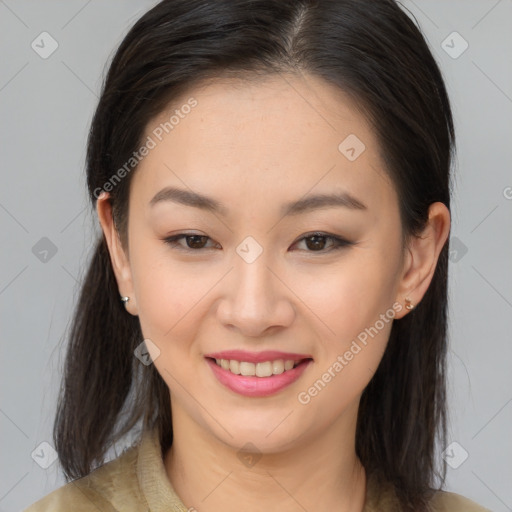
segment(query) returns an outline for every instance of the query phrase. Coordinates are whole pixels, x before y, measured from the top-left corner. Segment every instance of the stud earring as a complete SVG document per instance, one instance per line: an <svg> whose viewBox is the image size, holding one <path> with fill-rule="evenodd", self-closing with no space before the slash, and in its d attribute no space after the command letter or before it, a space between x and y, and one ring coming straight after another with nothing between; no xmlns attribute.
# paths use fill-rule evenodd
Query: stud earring
<svg viewBox="0 0 512 512"><path fill-rule="evenodd" d="M123 296L122 295L121 300L124 304L126 307L127 302L131 299L127 296Z"/></svg>
<svg viewBox="0 0 512 512"><path fill-rule="evenodd" d="M410 298L405 298L405 308L409 311L414 309L415 305L412 303Z"/></svg>

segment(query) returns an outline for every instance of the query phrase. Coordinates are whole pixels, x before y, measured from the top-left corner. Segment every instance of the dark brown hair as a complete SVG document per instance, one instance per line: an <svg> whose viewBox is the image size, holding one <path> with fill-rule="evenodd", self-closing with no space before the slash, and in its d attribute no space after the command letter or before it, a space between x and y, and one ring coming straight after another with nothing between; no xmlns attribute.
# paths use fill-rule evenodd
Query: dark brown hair
<svg viewBox="0 0 512 512"><path fill-rule="evenodd" d="M417 235L426 224L429 204L439 201L450 207L450 172L455 145L451 108L442 75L419 29L407 14L392 0L164 0L139 19L123 40L110 65L89 134L87 156L87 181L93 207L101 189L141 145L147 124L168 105L203 81L222 76L234 76L248 80L285 72L310 74L321 78L353 97L375 130L387 172L398 191L403 232L406 237ZM163 452L173 443L169 390L153 365L143 366L133 353L143 339L138 319L124 310L103 236L94 249L73 321L54 429L54 442L67 479L82 477L103 462L107 449L140 423L159 430ZM444 483L445 465L436 458L436 438L442 447L446 437L445 359L447 336L447 288L448 242L441 252L431 285L416 310L393 323L389 342L379 368L361 397L355 448L368 474L379 475L394 486L404 510L424 511L437 477ZM133 170L109 191L115 223L122 240L126 243L128 195Z"/></svg>

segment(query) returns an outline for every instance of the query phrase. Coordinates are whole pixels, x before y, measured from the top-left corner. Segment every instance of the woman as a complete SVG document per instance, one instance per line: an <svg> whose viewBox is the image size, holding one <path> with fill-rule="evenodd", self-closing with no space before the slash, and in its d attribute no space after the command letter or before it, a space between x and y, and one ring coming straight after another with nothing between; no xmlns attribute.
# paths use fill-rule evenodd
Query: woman
<svg viewBox="0 0 512 512"><path fill-rule="evenodd" d="M450 226L450 170L454 148L453 118L441 73L419 30L393 0L185 0L164 0L142 17L123 40L111 64L90 130L87 161L88 189L102 229L76 310L54 432L55 446L69 483L33 505L27 510L197 510L201 512L243 510L373 511L486 510L464 497L441 491L445 470L436 466L435 440L446 446L445 377L448 239ZM107 449L141 427L138 440L114 460L102 465Z"/></svg>

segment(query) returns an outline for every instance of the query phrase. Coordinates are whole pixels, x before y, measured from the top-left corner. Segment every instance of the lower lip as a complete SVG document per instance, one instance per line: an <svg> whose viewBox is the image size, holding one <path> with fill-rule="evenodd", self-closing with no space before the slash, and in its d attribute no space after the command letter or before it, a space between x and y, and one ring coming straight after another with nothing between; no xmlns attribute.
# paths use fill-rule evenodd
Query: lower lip
<svg viewBox="0 0 512 512"><path fill-rule="evenodd" d="M302 374L312 361L311 359L303 361L293 369L284 372L278 375L273 375L269 377L244 376L235 374L217 365L215 361L207 358L206 360L219 382L231 390L242 395L252 397L264 397L269 396L278 392L295 382Z"/></svg>

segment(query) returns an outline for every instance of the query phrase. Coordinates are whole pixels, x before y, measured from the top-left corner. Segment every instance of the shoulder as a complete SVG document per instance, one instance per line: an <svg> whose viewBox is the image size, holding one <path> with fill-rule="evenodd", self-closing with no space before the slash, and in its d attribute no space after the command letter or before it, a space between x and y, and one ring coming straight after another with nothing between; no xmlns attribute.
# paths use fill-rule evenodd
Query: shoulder
<svg viewBox="0 0 512 512"><path fill-rule="evenodd" d="M94 470L88 475L82 478L72 481L50 493L24 510L24 512L61 512L72 510L76 512L114 512L118 510L132 510L131 504L140 503L140 492L138 484L136 467L138 450L138 446L131 446L115 459L108 462Z"/></svg>
<svg viewBox="0 0 512 512"><path fill-rule="evenodd" d="M392 483L384 479L381 475L376 473L368 475L367 490L367 498L364 512L373 512L396 511L402 509L397 493L396 489ZM432 490L427 505L429 512L491 512L491 511L471 500L461 495L451 492L440 490Z"/></svg>
<svg viewBox="0 0 512 512"><path fill-rule="evenodd" d="M431 501L432 512L491 512L490 510L463 496L456 493L444 491L437 491Z"/></svg>

